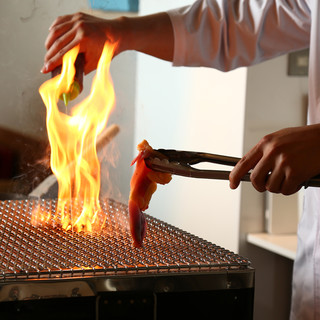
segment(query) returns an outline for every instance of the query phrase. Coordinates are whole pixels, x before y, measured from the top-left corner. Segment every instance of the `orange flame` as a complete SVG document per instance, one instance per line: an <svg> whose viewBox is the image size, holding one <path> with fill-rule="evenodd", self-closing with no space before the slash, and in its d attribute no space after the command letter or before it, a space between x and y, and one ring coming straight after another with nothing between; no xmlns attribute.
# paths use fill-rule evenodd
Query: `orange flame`
<svg viewBox="0 0 320 320"><path fill-rule="evenodd" d="M72 108L70 116L59 111L57 103L61 94L68 91L73 81L75 73L74 63L79 51L79 46L75 47L64 55L61 74L47 81L41 85L39 91L47 110L46 124L51 150L50 166L57 179L59 188L57 210L61 215L61 224L64 229L73 229L77 231L96 231L100 229L97 216L100 209L99 201L100 183L100 165L97 154L96 147L97 137L105 127L110 113L114 105L115 97L112 81L109 72L110 65L116 44L106 43L99 61L96 73L89 96ZM81 202L81 211L77 214L68 208L75 202ZM40 220L49 221L42 216Z"/></svg>

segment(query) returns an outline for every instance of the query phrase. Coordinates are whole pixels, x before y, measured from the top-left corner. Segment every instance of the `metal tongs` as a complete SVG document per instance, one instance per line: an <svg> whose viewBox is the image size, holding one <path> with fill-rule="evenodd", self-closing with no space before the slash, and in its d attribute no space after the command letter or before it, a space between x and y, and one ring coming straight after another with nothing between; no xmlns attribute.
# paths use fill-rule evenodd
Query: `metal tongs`
<svg viewBox="0 0 320 320"><path fill-rule="evenodd" d="M205 162L231 166L235 166L240 159L240 158L221 155L199 152L181 151L165 149L154 149L155 152L152 156L145 159L146 166L158 172L170 173L176 175L188 177L210 179L225 180L229 180L229 175L231 171L217 170L207 170L194 168L193 165ZM302 184L305 188L310 187L320 187L320 175L319 175ZM250 181L250 172L242 177L241 181ZM160 153L162 157L157 157L156 153Z"/></svg>

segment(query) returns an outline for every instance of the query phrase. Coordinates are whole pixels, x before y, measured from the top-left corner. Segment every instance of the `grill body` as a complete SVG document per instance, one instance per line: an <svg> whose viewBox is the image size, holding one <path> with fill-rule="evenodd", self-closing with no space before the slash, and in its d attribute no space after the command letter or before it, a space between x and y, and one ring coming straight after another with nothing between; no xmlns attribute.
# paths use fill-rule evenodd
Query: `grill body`
<svg viewBox="0 0 320 320"><path fill-rule="evenodd" d="M0 319L7 319L57 319L174 319L183 317L187 319L201 318L210 319L222 318L227 319L253 319L254 270L247 259L147 215L148 229L143 248L133 248L128 226L128 209L126 205L109 199L101 201L101 211L98 218L105 221L101 232L88 234L66 231L61 228L55 200L44 200L0 201ZM31 214L36 210L41 213L51 212L50 218L43 225L36 227L31 224ZM81 210L81 204L73 203L66 210L70 212Z"/></svg>

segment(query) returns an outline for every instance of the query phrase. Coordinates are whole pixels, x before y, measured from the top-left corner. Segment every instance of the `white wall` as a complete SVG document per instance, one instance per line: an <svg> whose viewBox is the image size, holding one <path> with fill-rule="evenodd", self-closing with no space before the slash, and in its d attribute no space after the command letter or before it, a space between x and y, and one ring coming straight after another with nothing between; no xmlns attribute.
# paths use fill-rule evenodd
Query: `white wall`
<svg viewBox="0 0 320 320"><path fill-rule="evenodd" d="M87 7L87 0L81 0L60 1L56 0L48 1L26 0L12 0L8 1L1 1L0 6L0 44L1 48L0 53L0 93L1 99L0 110L1 114L0 121L0 126L11 129L30 136L45 136L46 132L44 120L45 110L44 106L38 93L38 89L41 84L47 77L40 73L40 69L42 68L45 51L44 42L48 33L48 28L55 18L59 15L70 13Z"/></svg>
<svg viewBox="0 0 320 320"><path fill-rule="evenodd" d="M138 54L135 145L146 138L154 148L170 148L184 150L203 151L236 156L240 156L242 151L242 135L243 129L246 76L246 69L241 69L228 73L222 73L218 71L206 68L192 68L174 67L169 63L141 54ZM231 191L227 181L220 181L184 178L175 176L168 186L159 186L150 203L150 207L146 212L205 239L234 251L238 251L238 237L240 194L239 190ZM167 1L141 0L141 14L147 14L183 5L194 1ZM214 169L209 165L208 169Z"/></svg>

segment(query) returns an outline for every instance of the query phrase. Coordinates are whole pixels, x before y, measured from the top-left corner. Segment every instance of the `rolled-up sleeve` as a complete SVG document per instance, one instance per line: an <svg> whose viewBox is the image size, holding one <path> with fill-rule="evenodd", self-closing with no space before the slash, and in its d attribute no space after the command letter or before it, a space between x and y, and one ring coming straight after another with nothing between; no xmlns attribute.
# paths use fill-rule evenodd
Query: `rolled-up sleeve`
<svg viewBox="0 0 320 320"><path fill-rule="evenodd" d="M168 11L173 27L175 40L173 66L205 66L227 71L242 66L248 66L288 52L305 48L309 46L310 36L311 15L307 0L206 0L198 0L192 5Z"/></svg>

